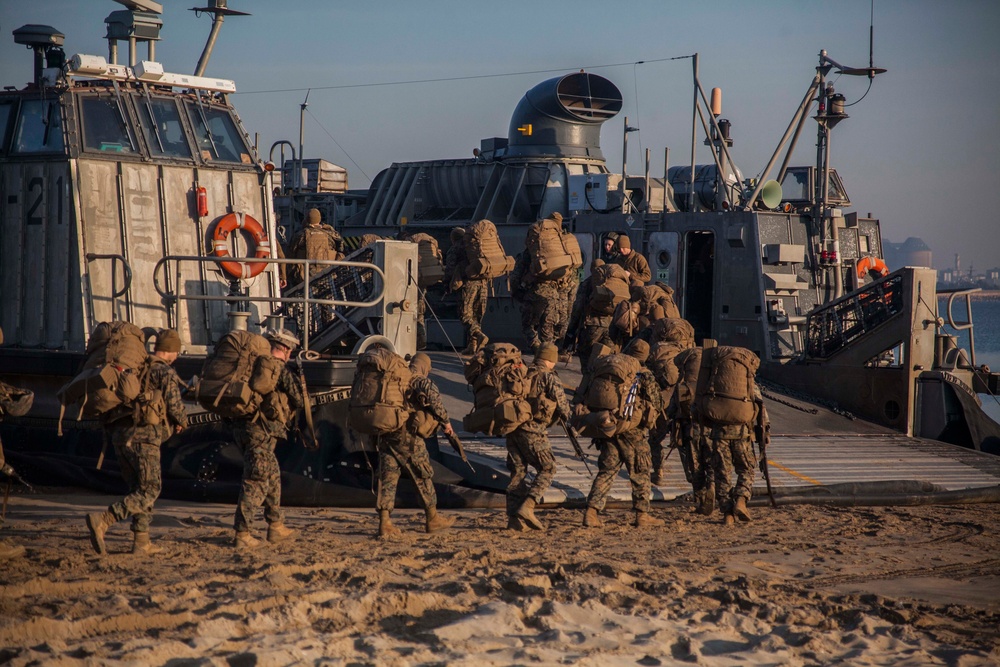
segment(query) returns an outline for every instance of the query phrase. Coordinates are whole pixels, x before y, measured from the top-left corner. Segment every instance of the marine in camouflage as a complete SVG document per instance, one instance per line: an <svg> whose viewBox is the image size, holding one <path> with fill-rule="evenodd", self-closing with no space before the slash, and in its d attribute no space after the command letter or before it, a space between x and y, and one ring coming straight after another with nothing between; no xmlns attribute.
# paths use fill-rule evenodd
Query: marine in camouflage
<svg viewBox="0 0 1000 667"><path fill-rule="evenodd" d="M711 456L707 458L705 472L707 483L714 485L716 505L724 515L731 515L736 499L742 497L747 501L751 499L757 461L753 448L751 427L745 424L733 425L712 425L704 424L703 431L705 453Z"/></svg>

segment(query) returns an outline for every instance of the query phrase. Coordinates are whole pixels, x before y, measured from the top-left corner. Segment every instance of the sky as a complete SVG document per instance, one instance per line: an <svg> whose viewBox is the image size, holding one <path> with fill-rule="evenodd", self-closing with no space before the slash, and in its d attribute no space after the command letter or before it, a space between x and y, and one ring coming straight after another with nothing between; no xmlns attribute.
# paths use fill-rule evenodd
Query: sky
<svg viewBox="0 0 1000 667"><path fill-rule="evenodd" d="M504 0L229 0L229 7L252 14L225 20L206 74L236 81L235 106L251 136L258 134L263 153L280 138L298 145L300 106L309 93L304 125L306 158L322 158L348 168L350 188L365 188L377 173L394 162L469 157L483 138L506 136L511 113L525 92L541 81L584 68L611 80L624 94L623 112L602 127L602 148L611 170L621 170L623 118L640 131L629 135L628 172L641 175L647 148L652 154L651 174L662 175L665 148L670 148L670 165L690 162L692 114L692 59L674 59L698 53L701 85L723 89L723 116L732 122L732 154L744 177L760 176L812 80L821 48L845 67L867 67L869 59L869 25L874 15L874 65L888 69L870 84L867 78L831 75L830 80L847 99L849 118L834 128L830 160L843 179L855 211L881 219L884 238L898 243L917 235L932 248L936 269L952 268L959 252L963 269L1000 267L1000 214L993 198L1000 190L1000 3L993 0L875 0L839 0L835 3L806 0L631 0ZM31 76L31 53L13 42L11 31L27 23L51 25L66 35L65 52L107 55L104 17L123 7L109 0L0 0L0 81L21 87ZM207 0L162 0L164 25L155 54L167 72L193 73L210 28L210 18L187 10ZM815 124L808 122L791 164L815 163ZM698 137L698 164L712 161Z"/></svg>

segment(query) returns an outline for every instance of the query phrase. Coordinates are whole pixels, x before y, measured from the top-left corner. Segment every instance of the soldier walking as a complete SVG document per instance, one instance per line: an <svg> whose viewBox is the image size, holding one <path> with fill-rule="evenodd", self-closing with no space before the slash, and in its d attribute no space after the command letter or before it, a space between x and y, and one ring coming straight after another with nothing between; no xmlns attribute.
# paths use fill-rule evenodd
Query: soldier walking
<svg viewBox="0 0 1000 667"><path fill-rule="evenodd" d="M486 311L490 279L469 279L466 274L467 259L463 240L467 230L457 226L450 234L451 245L446 253L445 266L445 281L449 286L448 290L458 295L459 318L465 329L467 347L463 350L462 354L473 354L487 344L489 339L481 328L481 323Z"/></svg>
<svg viewBox="0 0 1000 667"><path fill-rule="evenodd" d="M160 454L161 444L188 426L179 388L181 382L171 365L179 355L181 348L180 338L176 331L168 329L159 332L146 374L145 402L133 407L115 409L103 416L104 429L114 448L129 493L102 513L88 513L86 520L93 548L99 554L106 554L105 533L116 522L132 517L133 544L131 553L154 553L161 551L150 542L149 529L154 504L162 489Z"/></svg>
<svg viewBox="0 0 1000 667"><path fill-rule="evenodd" d="M611 346L609 330L612 318L611 314L601 314L594 312L590 305L597 273L606 264L602 259L595 259L591 266L591 275L581 282L576 293L564 343L564 349L575 349L584 367L589 361L593 347L600 342Z"/></svg>
<svg viewBox="0 0 1000 667"><path fill-rule="evenodd" d="M275 544L292 536L294 531L286 527L280 507L281 489L280 469L275 452L276 441L287 436L287 425L304 403L299 383L285 365L300 342L295 335L284 329L267 331L266 337L270 344L270 354L258 357L254 366L254 375L267 374L276 378L273 390L263 395L260 408L248 417L231 420L237 446L243 452L244 462L242 482L234 520L235 539L233 544L238 548L249 548L259 545L259 540L252 535L252 526L256 512L263 505L265 519L268 525L267 541Z"/></svg>
<svg viewBox="0 0 1000 667"><path fill-rule="evenodd" d="M433 471L423 435L424 424L431 422L426 432L432 434L440 426L448 436L454 434L448 415L437 386L429 377L431 369L431 359L426 353L417 353L412 358L409 367L412 374L407 391L407 401L412 413L405 426L397 431L377 437L376 444L379 456L377 507L379 519L378 537L385 538L399 536L400 530L391 523L390 514L394 508L397 486L403 469L407 472L413 481L425 513L425 526L427 534L451 528L456 517L445 517L437 513L436 506L437 498L433 483Z"/></svg>
<svg viewBox="0 0 1000 667"><path fill-rule="evenodd" d="M343 258L343 241L340 234L331 226L321 222L321 212L315 208L310 208L306 216L304 227L293 239L289 247L288 257L294 259L327 260L337 260ZM288 273L293 285L300 283L304 280L302 265L292 264ZM310 277L314 276L317 270L310 267Z"/></svg>
<svg viewBox="0 0 1000 667"><path fill-rule="evenodd" d="M558 360L558 350L552 343L542 346L527 374L531 381L528 400L532 407L532 419L524 423L506 436L507 456L507 467L510 473L510 481L507 488L507 504L508 528L517 531L525 530L525 525L536 530L545 530L545 525L534 515L534 509L542 500L555 475L555 461L547 432L549 427L558 422L567 422L571 413L564 389L554 368ZM527 482L527 469L529 465L537 471L531 483Z"/></svg>
<svg viewBox="0 0 1000 667"><path fill-rule="evenodd" d="M664 521L650 516L650 502L651 484L650 480L651 458L649 443L649 430L656 417L662 410L659 387L651 374L645 370L641 370L636 374L635 411L643 415L634 428L630 428L610 437L595 438L594 442L599 448L598 470L588 497L583 526L598 527L603 524L598 515L603 510L614 479L624 464L628 472L632 490L632 503L635 514L633 525L639 527L664 525ZM644 363L649 353L649 344L637 338L630 343L622 353Z"/></svg>

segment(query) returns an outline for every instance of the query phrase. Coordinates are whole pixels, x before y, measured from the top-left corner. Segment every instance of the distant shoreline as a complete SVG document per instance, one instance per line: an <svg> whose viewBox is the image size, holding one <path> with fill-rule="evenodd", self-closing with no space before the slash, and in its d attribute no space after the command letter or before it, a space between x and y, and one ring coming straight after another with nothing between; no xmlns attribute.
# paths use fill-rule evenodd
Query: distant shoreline
<svg viewBox="0 0 1000 667"><path fill-rule="evenodd" d="M982 290L982 291L969 295L969 298L974 301L977 300L1000 300L1000 290ZM939 294L937 298L943 299L948 297L948 294Z"/></svg>

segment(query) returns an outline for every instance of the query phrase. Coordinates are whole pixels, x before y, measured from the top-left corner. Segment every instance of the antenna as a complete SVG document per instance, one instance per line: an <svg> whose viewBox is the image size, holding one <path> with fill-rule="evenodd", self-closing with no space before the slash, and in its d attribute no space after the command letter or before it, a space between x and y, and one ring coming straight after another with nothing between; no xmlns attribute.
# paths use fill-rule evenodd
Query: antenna
<svg viewBox="0 0 1000 667"><path fill-rule="evenodd" d="M830 63L839 68L838 73L846 75L859 76L866 76L871 80L878 74L887 72L886 68L878 68L874 66L873 53L873 36L874 32L873 28L874 20L874 0L872 0L870 12L869 45L869 66L866 68L850 68L841 66L833 61L828 59Z"/></svg>
<svg viewBox="0 0 1000 667"><path fill-rule="evenodd" d="M197 7L189 9L195 12L197 17L201 13L209 13L213 15L213 25L202 54L196 67L195 76L202 76L210 58L216 40L226 15L239 16L246 16L250 13L229 9L227 5L228 0L210 0L211 5L206 7Z"/></svg>

